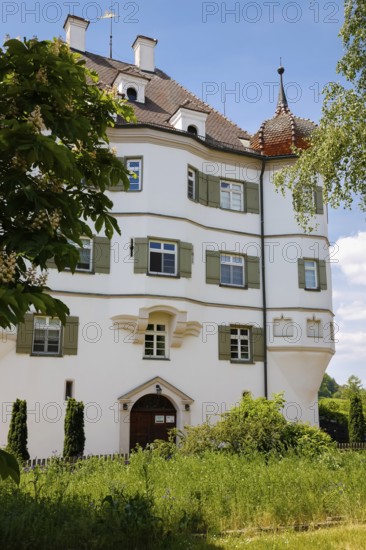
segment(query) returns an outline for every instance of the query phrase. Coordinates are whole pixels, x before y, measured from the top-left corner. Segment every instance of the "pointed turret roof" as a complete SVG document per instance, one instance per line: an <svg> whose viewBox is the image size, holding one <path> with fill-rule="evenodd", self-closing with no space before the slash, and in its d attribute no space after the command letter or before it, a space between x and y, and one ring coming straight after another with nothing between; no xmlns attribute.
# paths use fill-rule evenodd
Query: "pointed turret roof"
<svg viewBox="0 0 366 550"><path fill-rule="evenodd" d="M289 107L283 83L283 75L285 70L281 65L278 70L280 77L280 82L278 99L275 114L272 118L263 122L258 132L250 139L250 146L255 150L267 156L279 156L293 154L292 146L305 149L309 146L309 139L316 126L311 120L294 116Z"/></svg>

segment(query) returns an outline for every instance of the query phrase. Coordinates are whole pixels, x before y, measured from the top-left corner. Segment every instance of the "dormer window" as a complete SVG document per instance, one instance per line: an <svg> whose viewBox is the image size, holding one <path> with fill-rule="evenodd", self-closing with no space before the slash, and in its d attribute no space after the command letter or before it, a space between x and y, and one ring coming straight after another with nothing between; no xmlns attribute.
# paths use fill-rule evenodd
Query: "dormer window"
<svg viewBox="0 0 366 550"><path fill-rule="evenodd" d="M131 74L132 68L127 67L126 72L120 72L117 76L112 85L117 88L119 93L123 98L127 98L130 102L145 103L145 90L150 78L141 75Z"/></svg>
<svg viewBox="0 0 366 550"><path fill-rule="evenodd" d="M209 113L191 109L185 106L181 106L171 117L168 122L176 129L186 132L191 135L205 137L206 133L206 121Z"/></svg>
<svg viewBox="0 0 366 550"><path fill-rule="evenodd" d="M137 99L137 92L135 88L131 87L130 86L127 90L127 97L129 101L136 101Z"/></svg>

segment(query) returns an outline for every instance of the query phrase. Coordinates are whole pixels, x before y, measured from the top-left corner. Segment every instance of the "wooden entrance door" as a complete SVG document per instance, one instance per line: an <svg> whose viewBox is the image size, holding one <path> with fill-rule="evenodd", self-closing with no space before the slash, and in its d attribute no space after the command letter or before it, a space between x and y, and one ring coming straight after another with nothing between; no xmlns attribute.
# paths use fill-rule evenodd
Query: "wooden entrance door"
<svg viewBox="0 0 366 550"><path fill-rule="evenodd" d="M134 405L131 410L130 421L130 450L134 449L137 444L143 447L157 439L168 440L168 431L176 426L176 410L170 401L162 395L148 394L139 399Z"/></svg>

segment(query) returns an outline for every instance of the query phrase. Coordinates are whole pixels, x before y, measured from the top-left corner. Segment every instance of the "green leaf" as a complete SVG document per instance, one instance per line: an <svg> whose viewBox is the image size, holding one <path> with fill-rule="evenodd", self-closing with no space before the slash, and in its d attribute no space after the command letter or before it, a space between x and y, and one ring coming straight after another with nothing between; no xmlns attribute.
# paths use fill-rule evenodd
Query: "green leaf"
<svg viewBox="0 0 366 550"><path fill-rule="evenodd" d="M19 465L15 457L9 453L1 449L0 450L0 477L4 480L10 476L18 486L20 482L20 472Z"/></svg>

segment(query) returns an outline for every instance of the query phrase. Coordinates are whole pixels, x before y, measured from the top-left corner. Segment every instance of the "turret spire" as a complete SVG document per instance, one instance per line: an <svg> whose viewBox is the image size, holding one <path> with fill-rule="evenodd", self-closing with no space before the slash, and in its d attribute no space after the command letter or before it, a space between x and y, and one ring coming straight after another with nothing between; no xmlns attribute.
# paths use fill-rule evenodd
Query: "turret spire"
<svg viewBox="0 0 366 550"><path fill-rule="evenodd" d="M283 66L281 65L278 69L278 71L277 71L280 76L280 83L278 99L276 112L284 111L287 112L289 111L288 103L287 100L283 84L283 80L282 76L285 70Z"/></svg>

